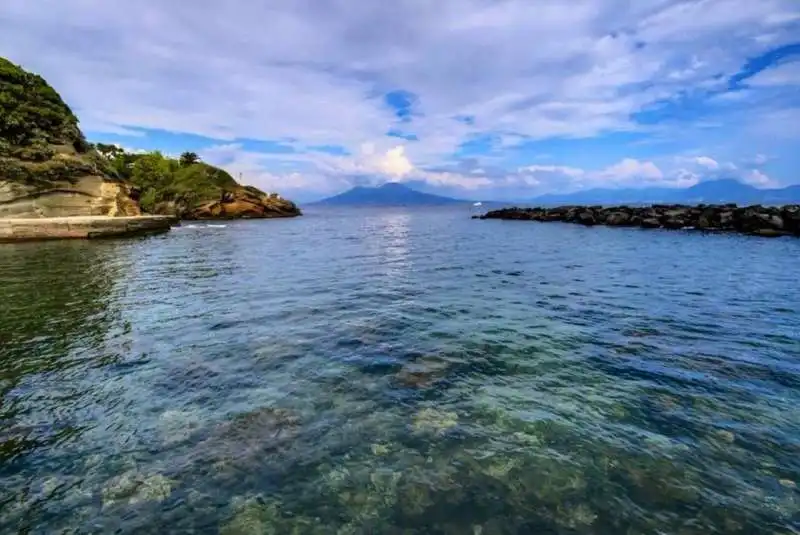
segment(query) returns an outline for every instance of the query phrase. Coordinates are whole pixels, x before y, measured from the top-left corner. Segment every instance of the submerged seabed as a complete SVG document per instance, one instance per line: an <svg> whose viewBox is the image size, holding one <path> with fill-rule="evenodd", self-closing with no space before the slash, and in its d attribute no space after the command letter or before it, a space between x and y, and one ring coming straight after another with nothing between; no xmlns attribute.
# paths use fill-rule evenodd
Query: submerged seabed
<svg viewBox="0 0 800 535"><path fill-rule="evenodd" d="M304 222L271 222L268 236L253 222L216 229L186 229L166 237L99 244L31 244L0 250L0 299L10 305L1 313L0 389L0 533L36 533L561 534L786 534L800 531L800 395L799 291L785 265L794 245L739 237L659 234L548 225L524 230L482 221L477 231L452 214L412 212L308 215Z"/></svg>

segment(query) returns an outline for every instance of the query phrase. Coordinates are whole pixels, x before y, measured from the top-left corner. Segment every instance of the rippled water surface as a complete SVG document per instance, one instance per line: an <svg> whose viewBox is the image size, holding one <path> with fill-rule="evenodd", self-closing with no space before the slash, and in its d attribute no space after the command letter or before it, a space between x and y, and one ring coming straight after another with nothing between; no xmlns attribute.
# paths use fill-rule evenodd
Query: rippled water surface
<svg viewBox="0 0 800 535"><path fill-rule="evenodd" d="M295 220L186 225L167 235L135 240L0 245L0 533L449 534L788 534L800 531L800 240L530 223L470 220L468 210L313 210Z"/></svg>

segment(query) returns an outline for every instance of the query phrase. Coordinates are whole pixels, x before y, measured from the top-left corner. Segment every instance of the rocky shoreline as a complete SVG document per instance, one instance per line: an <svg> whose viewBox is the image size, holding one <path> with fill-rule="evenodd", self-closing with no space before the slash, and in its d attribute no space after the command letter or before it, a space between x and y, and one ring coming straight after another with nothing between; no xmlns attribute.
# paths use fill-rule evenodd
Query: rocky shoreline
<svg viewBox="0 0 800 535"><path fill-rule="evenodd" d="M589 226L600 225L626 227L655 228L737 232L750 235L766 237L800 236L800 205L789 205L777 207L753 206L740 207L734 204L719 205L656 205L639 207L619 206L613 207L591 206L563 206L551 208L507 208L490 211L483 215L472 217L480 219L523 220L545 222L567 222Z"/></svg>

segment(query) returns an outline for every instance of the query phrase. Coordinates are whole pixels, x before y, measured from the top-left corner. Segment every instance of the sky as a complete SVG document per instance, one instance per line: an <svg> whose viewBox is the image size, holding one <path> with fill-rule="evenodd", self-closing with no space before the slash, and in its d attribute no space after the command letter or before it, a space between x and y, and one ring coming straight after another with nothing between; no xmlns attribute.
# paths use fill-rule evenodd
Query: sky
<svg viewBox="0 0 800 535"><path fill-rule="evenodd" d="M45 77L75 111L88 138L137 150L160 150L170 155L191 150L245 182L302 202L317 199L360 185L403 182L425 191L470 199L507 200L600 187L687 187L704 180L735 178L759 187L779 187L800 182L800 0L394 0L390 1L280 0L2 0L0 7L0 55Z"/></svg>

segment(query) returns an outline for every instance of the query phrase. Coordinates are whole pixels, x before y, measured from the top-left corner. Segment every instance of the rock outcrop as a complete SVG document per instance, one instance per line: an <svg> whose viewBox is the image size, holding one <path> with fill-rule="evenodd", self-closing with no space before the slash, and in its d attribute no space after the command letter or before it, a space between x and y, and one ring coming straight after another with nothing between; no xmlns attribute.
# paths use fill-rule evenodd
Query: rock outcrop
<svg viewBox="0 0 800 535"><path fill-rule="evenodd" d="M68 217L73 216L136 216L141 214L137 199L136 191L123 182L112 180L101 175L91 174L72 180L55 180L44 183L30 184L6 180L0 174L0 218Z"/></svg>
<svg viewBox="0 0 800 535"><path fill-rule="evenodd" d="M276 194L267 194L252 187L238 187L231 191L225 191L221 193L219 199L192 204L179 201L167 201L156 204L153 213L167 215L173 215L186 220L221 219L246 219L292 217L301 215L299 208L292 202L283 198Z"/></svg>
<svg viewBox="0 0 800 535"><path fill-rule="evenodd" d="M98 150L121 177L129 181L141 191L140 204L143 211L151 214L176 216L182 219L223 219L292 217L302 215L295 204L282 198L276 193L268 194L254 187L241 185L225 170L201 161L196 154L186 152L176 159L157 152L143 153L129 153L117 147L98 144Z"/></svg>
<svg viewBox="0 0 800 535"><path fill-rule="evenodd" d="M555 221L575 223L587 226L599 225L675 229L693 229L711 231L730 231L765 237L800 236L800 205L790 205L779 207L752 206L740 207L734 204L689 206L681 205L657 205L642 207L565 206L553 208L508 208L491 211L475 218L485 219L526 220L545 222Z"/></svg>
<svg viewBox="0 0 800 535"><path fill-rule="evenodd" d="M86 216L131 216L140 215L136 192L131 186L115 177L104 158L88 144L79 128L77 119L55 90L40 77L30 73L0 57L0 218L28 218Z"/></svg>

